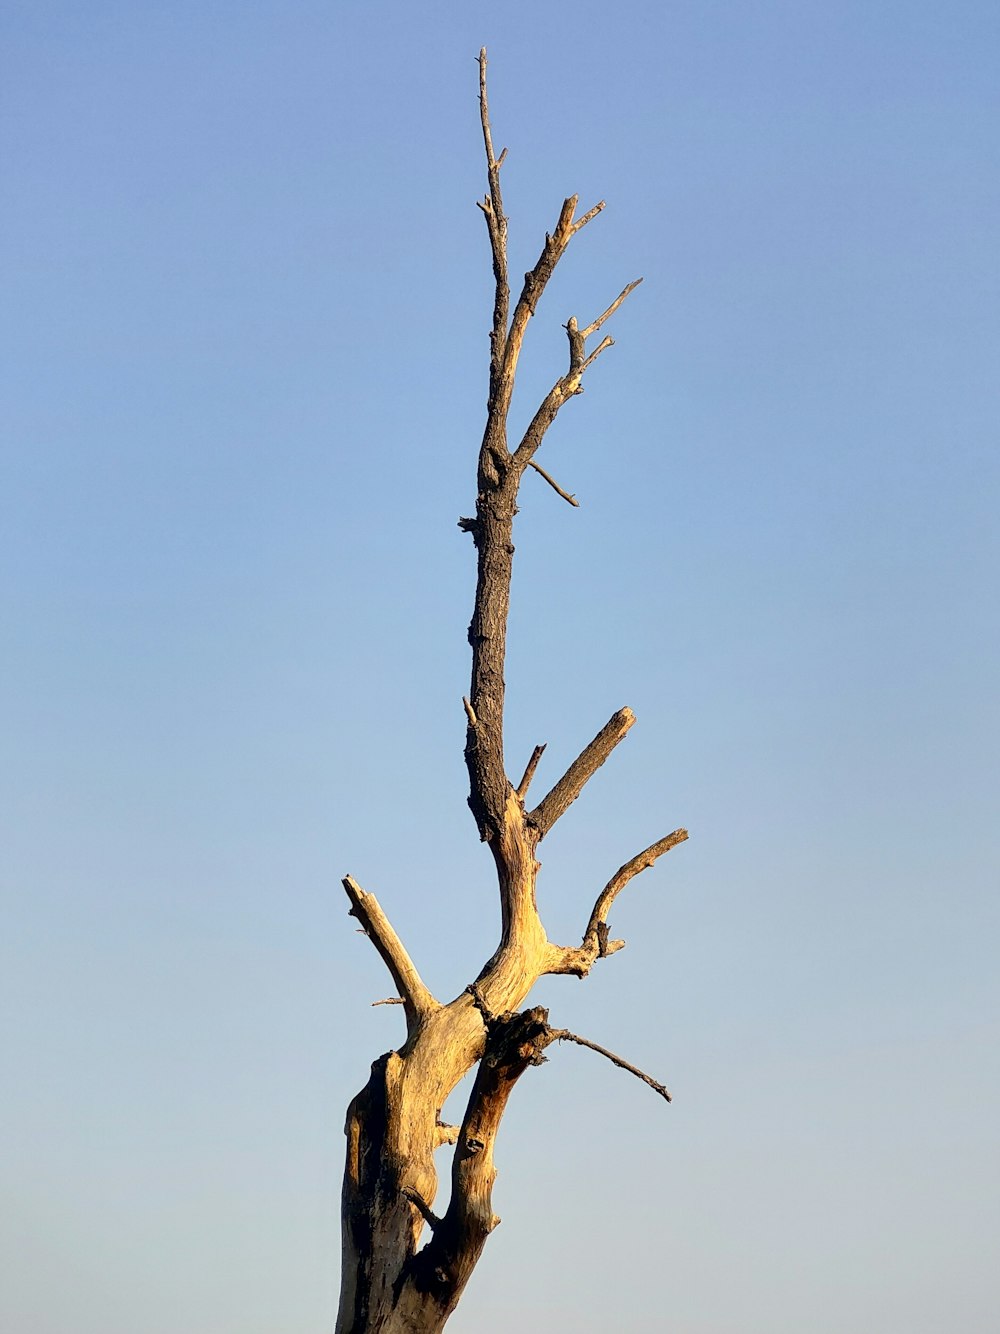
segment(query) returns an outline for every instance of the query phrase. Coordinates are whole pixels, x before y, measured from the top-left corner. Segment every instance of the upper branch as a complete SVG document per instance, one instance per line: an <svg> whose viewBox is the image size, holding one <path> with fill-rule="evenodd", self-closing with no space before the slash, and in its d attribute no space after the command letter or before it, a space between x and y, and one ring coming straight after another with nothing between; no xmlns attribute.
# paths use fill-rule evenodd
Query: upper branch
<svg viewBox="0 0 1000 1334"><path fill-rule="evenodd" d="M409 955L374 895L363 890L351 876L346 876L342 882L352 905L350 911L359 921L386 965L399 991L405 1010L408 1032L412 1032L423 1017L439 1007L439 1003L423 982Z"/></svg>
<svg viewBox="0 0 1000 1334"><path fill-rule="evenodd" d="M527 816L528 821L538 830L539 841L579 795L587 781L605 761L635 722L635 715L626 707L617 712L586 747L545 797Z"/></svg>
<svg viewBox="0 0 1000 1334"><path fill-rule="evenodd" d="M579 219L573 220L579 196L574 195L564 199L556 225L552 233L547 233L541 253L533 268L525 273L523 286L512 315L499 380L496 407L505 420L512 396L518 361L528 321L535 312L540 297L573 236L604 208L604 200L598 203Z"/></svg>
<svg viewBox="0 0 1000 1334"><path fill-rule="evenodd" d="M479 204L486 219L491 246L495 287L493 326L491 334L491 362L490 393L492 398L498 385L500 369L504 361L509 305L509 287L506 250L507 220L504 214L500 183L500 168L506 155L505 148L497 159L494 154L487 96L487 55L485 46L479 53L480 112L487 166L489 194Z"/></svg>

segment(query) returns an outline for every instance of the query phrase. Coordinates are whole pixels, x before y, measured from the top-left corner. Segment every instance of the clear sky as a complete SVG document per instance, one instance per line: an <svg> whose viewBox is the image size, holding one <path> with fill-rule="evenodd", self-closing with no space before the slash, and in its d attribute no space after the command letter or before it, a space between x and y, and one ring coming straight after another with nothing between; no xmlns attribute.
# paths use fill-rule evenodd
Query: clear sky
<svg viewBox="0 0 1000 1334"><path fill-rule="evenodd" d="M577 938L597 891L622 860L680 823L692 839L628 887L611 924L630 944L583 983L553 978L536 993L558 1023L623 1052L673 1088L672 1107L588 1051L560 1047L519 1085L498 1144L497 1229L451 1328L754 1334L985 1334L995 1328L998 1214L997 575L1000 9L963 0L509 4L320 3L316 0L7 0L3 21L3 461L0 481L3 885L2 1328L12 1334L319 1334L333 1326L344 1106L402 1029L383 968L346 914L345 871L379 896L434 991L447 999L471 980L496 943L493 873L466 807L462 746L474 551L455 520L471 511L485 395L490 288L474 58L487 43L515 275L531 264L565 194L609 207L573 244L532 325L516 412L522 417L565 365L565 319L589 320L640 273L646 282L614 318L615 342L551 432L540 459L582 503L573 511L533 475L523 486L508 668L510 769L546 740L541 786L625 703L639 724L542 848L541 910L554 939Z"/></svg>

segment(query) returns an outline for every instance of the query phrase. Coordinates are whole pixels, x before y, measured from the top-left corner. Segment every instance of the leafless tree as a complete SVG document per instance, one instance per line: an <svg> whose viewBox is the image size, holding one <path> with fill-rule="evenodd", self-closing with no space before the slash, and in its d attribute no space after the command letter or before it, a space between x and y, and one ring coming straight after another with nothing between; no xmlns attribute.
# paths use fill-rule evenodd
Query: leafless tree
<svg viewBox="0 0 1000 1334"><path fill-rule="evenodd" d="M519 487L527 468L535 468L566 501L577 503L536 462L535 455L561 407L582 391L583 377L613 341L608 335L587 346L640 282L630 282L602 313L582 328L574 317L568 320L569 367L556 380L515 445L508 439L508 417L525 331L548 281L573 238L602 211L603 201L577 217L577 196L567 198L510 312L506 220L501 193L501 169L507 149L495 157L489 116L485 48L479 56L480 109L489 189L480 203L489 237L495 283L486 425L478 458L476 516L458 521L476 544L478 577L469 635L473 655L465 753L470 783L469 807L496 863L502 923L500 944L465 991L445 1005L432 995L377 900L348 875L343 881L351 909L387 966L403 1006L407 1032L403 1045L373 1061L369 1082L351 1102L346 1118L347 1156L342 1201L343 1261L337 1334L423 1334L441 1329L454 1309L498 1219L493 1213L494 1143L507 1102L519 1078L554 1041L570 1040L591 1048L638 1076L669 1102L666 1088L612 1052L563 1029L552 1028L543 1007L520 1009L539 978L547 974L587 975L596 961L620 950L625 942L609 937L608 916L617 897L631 879L688 836L682 828L664 836L624 863L596 897L579 945L557 945L548 939L536 905L537 846L632 727L634 716L628 708L618 710L536 805L528 805L528 791L544 747L536 746L517 784L508 779L504 753L505 646L512 567L512 529ZM441 1109L458 1082L478 1064L461 1127L441 1123ZM450 1200L440 1217L433 1211L438 1185L434 1150L452 1144Z"/></svg>

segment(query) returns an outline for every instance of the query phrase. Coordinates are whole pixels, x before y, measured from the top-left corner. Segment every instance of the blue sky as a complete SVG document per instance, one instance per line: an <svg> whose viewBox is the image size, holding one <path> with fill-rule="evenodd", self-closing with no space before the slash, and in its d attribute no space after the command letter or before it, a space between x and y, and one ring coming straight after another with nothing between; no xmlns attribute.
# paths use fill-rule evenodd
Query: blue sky
<svg viewBox="0 0 1000 1334"><path fill-rule="evenodd" d="M609 207L573 244L533 321L515 413L529 413L564 364L566 318L593 319L632 277L646 281L614 319L615 342L550 433L540 459L582 503L573 511L531 475L521 498L508 676L510 769L546 740L541 786L625 703L639 725L542 847L541 910L554 939L576 936L602 883L633 852L681 823L692 839L628 888L612 924L630 943L585 983L551 978L536 993L558 1023L617 1049L667 1081L673 1106L584 1050L561 1048L517 1090L498 1148L497 1229L451 1328L489 1334L507 1327L732 1334L947 1334L991 1328L997 1222L997 826L998 10L978 3L445 5L276 3L35 3L5 7L3 94L2 714L4 1137L1 1325L22 1334L312 1334L333 1324L344 1106L401 1030L378 959L354 931L338 878L348 871L380 898L437 995L460 991L494 948L498 921L491 867L465 805L463 746L473 548L454 523L471 509L485 394L490 295L474 55L488 44L495 139L503 145L513 273L530 266L565 194Z"/></svg>

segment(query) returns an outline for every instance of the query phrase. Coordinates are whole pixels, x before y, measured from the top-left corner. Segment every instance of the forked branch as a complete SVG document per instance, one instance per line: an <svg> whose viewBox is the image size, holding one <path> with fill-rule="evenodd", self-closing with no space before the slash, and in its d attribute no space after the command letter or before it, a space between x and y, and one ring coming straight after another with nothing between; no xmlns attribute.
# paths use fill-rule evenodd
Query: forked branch
<svg viewBox="0 0 1000 1334"><path fill-rule="evenodd" d="M586 339L599 329L641 282L641 278L627 285L612 304L592 323L581 330L575 317L570 317L565 326L569 342L569 366L567 372L557 380L536 411L513 456L515 473L520 476L528 465L533 463L533 456L540 446L545 434L563 405L572 397L583 392L582 376L602 352L613 345L614 340L607 335L588 355L585 347Z"/></svg>

